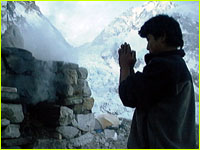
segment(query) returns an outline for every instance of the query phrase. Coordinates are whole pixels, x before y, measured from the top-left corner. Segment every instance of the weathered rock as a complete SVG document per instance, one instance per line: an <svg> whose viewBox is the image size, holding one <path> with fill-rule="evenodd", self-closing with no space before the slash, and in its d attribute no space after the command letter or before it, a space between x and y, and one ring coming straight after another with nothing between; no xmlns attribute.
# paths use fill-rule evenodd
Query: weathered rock
<svg viewBox="0 0 200 150"><path fill-rule="evenodd" d="M64 98L73 96L74 92L74 88L69 84L68 84L58 78L61 78L61 77L58 77L58 75L55 77L58 79L54 85L55 85L56 95L60 97L60 99L66 99ZM62 77L63 78L64 78L64 76Z"/></svg>
<svg viewBox="0 0 200 150"><path fill-rule="evenodd" d="M1 86L1 90L2 92L6 92L17 93L17 88L11 87L7 87Z"/></svg>
<svg viewBox="0 0 200 150"><path fill-rule="evenodd" d="M2 47L1 52L2 55L0 56L4 58L4 61L5 65L9 65L5 63L9 62L6 58L8 57L10 59L9 57L16 56L24 60L25 61L32 61L34 60L34 56L33 58L32 53L26 50L20 48L12 47ZM33 68L29 68L25 67L28 69L35 69ZM13 63L11 66L14 65ZM27 64L22 64L25 65Z"/></svg>
<svg viewBox="0 0 200 150"><path fill-rule="evenodd" d="M23 138L11 139L6 139L2 141L2 144L6 146L18 146L22 145L31 144L33 141L34 140L30 137L25 137L27 138Z"/></svg>
<svg viewBox="0 0 200 150"><path fill-rule="evenodd" d="M78 75L78 78L81 79L87 79L88 73L87 69L82 67L80 67L80 69L79 67L77 71Z"/></svg>
<svg viewBox="0 0 200 150"><path fill-rule="evenodd" d="M71 139L75 137L79 132L80 131L76 128L71 126L60 126L56 128L57 131L62 134L64 138L69 139Z"/></svg>
<svg viewBox="0 0 200 150"><path fill-rule="evenodd" d="M105 138L108 139L118 140L117 139L117 133L114 131L116 130L104 129Z"/></svg>
<svg viewBox="0 0 200 150"><path fill-rule="evenodd" d="M9 125L4 129L2 131L1 138L4 138L2 139L7 138L16 138L20 137L20 131L19 130L20 126L18 125L11 124Z"/></svg>
<svg viewBox="0 0 200 150"><path fill-rule="evenodd" d="M92 110L94 103L94 98L84 98L83 106L84 110Z"/></svg>
<svg viewBox="0 0 200 150"><path fill-rule="evenodd" d="M80 105L74 105L73 110L74 114L83 114L83 110L84 112L83 107L80 103Z"/></svg>
<svg viewBox="0 0 200 150"><path fill-rule="evenodd" d="M1 97L3 102L7 102L20 103L20 98L18 93L5 92L1 92Z"/></svg>
<svg viewBox="0 0 200 150"><path fill-rule="evenodd" d="M1 41L2 47L11 47L24 48L24 41L23 36L22 36L20 31L18 27L17 26L13 24L14 25L12 25L9 27L8 28L2 36L2 43Z"/></svg>
<svg viewBox="0 0 200 150"><path fill-rule="evenodd" d="M94 130L95 125L95 121L94 114L90 113L92 114L88 114L82 115L84 114L78 114L77 117L78 128L83 131L90 131Z"/></svg>
<svg viewBox="0 0 200 150"><path fill-rule="evenodd" d="M72 124L74 127L78 127L78 123L76 119L75 118L72 120Z"/></svg>
<svg viewBox="0 0 200 150"><path fill-rule="evenodd" d="M7 72L9 72L19 74L29 74L33 71L34 67L34 58L33 58L31 53L27 51L22 49L12 48L2 48L2 54L4 62L5 63Z"/></svg>
<svg viewBox="0 0 200 150"><path fill-rule="evenodd" d="M68 97L65 99L64 100L63 104L67 106L70 105L81 104L83 102L82 97Z"/></svg>
<svg viewBox="0 0 200 150"><path fill-rule="evenodd" d="M60 113L59 124L62 125L67 125L71 123L73 119L73 110L70 109L70 108L63 106L62 105L60 109Z"/></svg>
<svg viewBox="0 0 200 150"><path fill-rule="evenodd" d="M74 90L74 88L70 85L69 84L67 91L66 92L67 96L73 96Z"/></svg>
<svg viewBox="0 0 200 150"><path fill-rule="evenodd" d="M86 114L91 113L92 108L94 104L94 99L92 98L83 98L83 103L74 105L73 110L75 114Z"/></svg>
<svg viewBox="0 0 200 150"><path fill-rule="evenodd" d="M78 76L77 71L75 69L71 69L65 68L63 70L65 83L72 84L70 85L75 84L76 85L77 84Z"/></svg>
<svg viewBox="0 0 200 150"><path fill-rule="evenodd" d="M11 121L11 123L21 123L23 121L24 117L23 111L22 109L22 105L18 104L6 104L2 103L1 106L1 117L4 118L5 118Z"/></svg>
<svg viewBox="0 0 200 150"><path fill-rule="evenodd" d="M88 132L88 133L85 134L77 138L73 139L70 140L70 143L75 147L80 147L89 143L93 141L94 137L94 135Z"/></svg>
<svg viewBox="0 0 200 150"><path fill-rule="evenodd" d="M75 85L75 92L73 92L77 95L83 95L85 97L90 97L91 95L91 90L90 89L87 81L83 79L78 79L78 83L76 87Z"/></svg>
<svg viewBox="0 0 200 150"><path fill-rule="evenodd" d="M80 104L78 105L74 105L74 107L72 108L74 112L74 114L88 114L92 112L92 111L87 109L82 105L84 104Z"/></svg>
<svg viewBox="0 0 200 150"><path fill-rule="evenodd" d="M66 140L62 140L48 139L38 139L34 144L33 149L66 149Z"/></svg>
<svg viewBox="0 0 200 150"><path fill-rule="evenodd" d="M95 128L94 129L96 130L100 130L100 132L103 128L100 122L96 119L95 120Z"/></svg>
<svg viewBox="0 0 200 150"><path fill-rule="evenodd" d="M91 95L91 90L90 89L87 81L84 81L83 92L83 96L86 97L90 97Z"/></svg>
<svg viewBox="0 0 200 150"><path fill-rule="evenodd" d="M18 102L19 103L20 102L19 95L17 92L17 88L10 87L6 87L2 86L1 89L1 97L3 102Z"/></svg>
<svg viewBox="0 0 200 150"><path fill-rule="evenodd" d="M5 127L9 125L10 124L10 120L5 119L1 119L1 127Z"/></svg>

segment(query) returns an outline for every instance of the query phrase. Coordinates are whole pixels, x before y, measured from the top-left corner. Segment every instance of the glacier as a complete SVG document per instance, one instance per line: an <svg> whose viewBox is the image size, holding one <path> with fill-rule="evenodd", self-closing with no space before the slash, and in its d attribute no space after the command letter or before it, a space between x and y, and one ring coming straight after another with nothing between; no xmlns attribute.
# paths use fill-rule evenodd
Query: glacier
<svg viewBox="0 0 200 150"><path fill-rule="evenodd" d="M8 23L13 23L19 26L25 41L25 49L29 49L36 58L44 60L57 60L77 63L81 66L87 68L89 74L88 79L89 85L92 91L92 97L96 100L92 111L97 115L104 113L110 113L124 118L131 119L133 115L134 109L126 107L124 107L118 95L119 72L118 57L117 51L121 44L125 42L130 43L132 49L136 51L137 55L137 62L135 68L136 71L142 71L144 65L144 55L147 53L146 48L147 41L139 37L138 31L143 23L150 18L158 14L169 14L180 22L182 30L185 44L184 47L186 54L185 60L191 72L193 78L196 98L196 122L199 122L199 74L199 12L199 6L195 5L190 5L180 6L171 1L158 1L146 2L142 5L138 7L133 7L128 9L119 16L114 19L94 40L79 47L72 47L65 39L61 33L65 31L58 31L51 23L41 12L38 6L33 2L9 2L10 10L6 9L8 2L1 2L2 21L1 30L1 35L5 32Z"/></svg>

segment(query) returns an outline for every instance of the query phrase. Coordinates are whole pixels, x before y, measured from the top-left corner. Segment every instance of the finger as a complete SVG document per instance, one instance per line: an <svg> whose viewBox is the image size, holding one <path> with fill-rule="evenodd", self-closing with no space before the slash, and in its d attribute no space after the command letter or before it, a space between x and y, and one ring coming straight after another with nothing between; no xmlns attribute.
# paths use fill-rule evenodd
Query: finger
<svg viewBox="0 0 200 150"><path fill-rule="evenodd" d="M121 45L121 54L124 53L122 54L127 54L126 45L125 43Z"/></svg>
<svg viewBox="0 0 200 150"><path fill-rule="evenodd" d="M124 48L125 54L129 53L128 46L128 45L125 41L124 46Z"/></svg>
<svg viewBox="0 0 200 150"><path fill-rule="evenodd" d="M127 44L127 49L128 53L131 53L131 48L129 44Z"/></svg>
<svg viewBox="0 0 200 150"><path fill-rule="evenodd" d="M124 44L122 44L121 47L122 50L124 48Z"/></svg>

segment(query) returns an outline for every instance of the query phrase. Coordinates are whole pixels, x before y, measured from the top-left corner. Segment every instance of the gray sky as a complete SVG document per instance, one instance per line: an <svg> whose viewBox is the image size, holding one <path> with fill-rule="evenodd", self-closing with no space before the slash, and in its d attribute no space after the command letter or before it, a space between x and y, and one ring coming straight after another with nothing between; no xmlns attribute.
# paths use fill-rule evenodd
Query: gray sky
<svg viewBox="0 0 200 150"><path fill-rule="evenodd" d="M137 7L141 5L147 1L36 1L36 3L40 8L41 11L50 21L63 35L66 40L73 46L79 46L85 43L90 42L110 23L113 19L131 7ZM193 4L198 5L198 2L186 2L180 1L175 3L183 5Z"/></svg>

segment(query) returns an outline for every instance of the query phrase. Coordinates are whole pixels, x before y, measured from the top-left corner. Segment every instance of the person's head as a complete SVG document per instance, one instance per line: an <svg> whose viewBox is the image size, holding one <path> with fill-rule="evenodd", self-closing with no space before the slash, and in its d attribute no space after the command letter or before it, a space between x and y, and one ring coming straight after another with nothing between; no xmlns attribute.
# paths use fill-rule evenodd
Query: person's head
<svg viewBox="0 0 200 150"><path fill-rule="evenodd" d="M158 53L164 51L173 50L178 48L182 49L182 48L184 44L182 37L182 32L178 22L173 18L168 16L169 15L158 15L154 17L145 22L138 33L143 38L147 38L148 43L147 48L151 53Z"/></svg>

